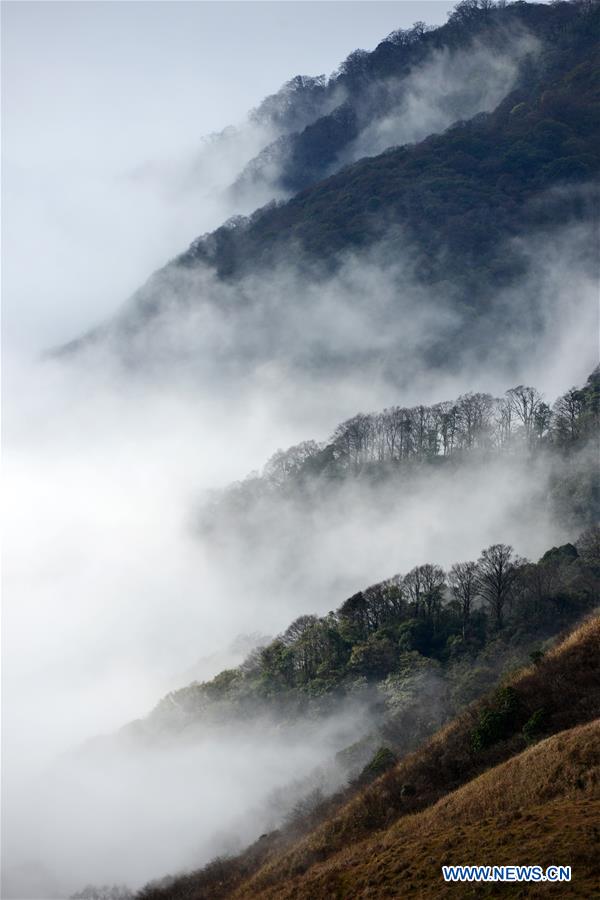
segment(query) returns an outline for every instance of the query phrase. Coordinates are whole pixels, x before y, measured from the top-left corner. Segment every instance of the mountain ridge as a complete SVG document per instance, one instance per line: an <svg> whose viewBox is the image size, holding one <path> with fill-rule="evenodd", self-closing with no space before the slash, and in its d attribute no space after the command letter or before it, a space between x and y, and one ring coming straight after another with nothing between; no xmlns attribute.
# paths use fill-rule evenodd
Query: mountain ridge
<svg viewBox="0 0 600 900"><path fill-rule="evenodd" d="M598 151L598 56L594 28L600 18L599 5L581 2L550 7L517 3L493 13L549 23L544 31L545 49L528 62L519 86L494 109L411 146L397 148L358 162L300 192L285 202L272 202L245 219L235 218L215 231L192 242L190 248L156 273L125 306L116 320L63 347L59 353L67 355L99 340L112 340L125 356L135 356L134 341L154 320L161 331L161 314L194 308L243 310L259 306L260 285L246 287L244 277L268 282L283 260L297 268L299 285L314 283L315 289L340 268L340 263L351 253L361 254L378 244L383 248L375 266L385 271L401 259L412 280L447 303L457 317L457 327L477 337L488 348L499 328L512 325L503 308L502 293L522 280L530 264L520 242L524 234L538 234L542 243L570 221L594 228L598 217L598 203L593 182L600 167ZM453 339L454 330L434 341L426 359L432 364L445 364L444 345ZM402 314L402 280L397 287L391 272L389 289L398 296L388 309L391 321ZM200 342L190 353L204 358L215 352ZM451 27L468 30L468 17ZM345 301L351 310L356 301L350 296ZM257 360L265 352L259 343Z"/></svg>

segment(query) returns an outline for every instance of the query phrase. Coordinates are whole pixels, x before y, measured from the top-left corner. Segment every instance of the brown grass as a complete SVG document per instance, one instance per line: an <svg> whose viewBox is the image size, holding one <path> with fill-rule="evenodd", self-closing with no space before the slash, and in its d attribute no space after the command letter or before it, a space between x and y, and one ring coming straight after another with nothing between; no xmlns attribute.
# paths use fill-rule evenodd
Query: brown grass
<svg viewBox="0 0 600 900"><path fill-rule="evenodd" d="M262 888L258 877L233 894L240 898L321 898L448 897L493 896L509 892L512 897L594 897L600 879L600 719L592 723L555 735L477 778L421 813L405 817L384 832L339 852L327 862L318 864L305 874ZM572 865L573 881L568 885L445 885L441 875L441 864L501 864Z"/></svg>
<svg viewBox="0 0 600 900"><path fill-rule="evenodd" d="M319 898L372 897L464 897L494 895L494 886L443 885L440 869L442 863L572 864L577 878L572 885L525 886L495 885L504 895L535 897L548 890L550 896L592 897L589 887L599 874L596 859L600 844L590 853L590 838L594 812L598 816L597 767L598 724L579 727L600 717L600 616L583 624L543 658L541 664L521 670L508 680L519 699L511 736L483 751L473 752L470 735L481 713L494 701L489 697L477 702L377 781L360 791L309 834L296 841L275 833L222 865L174 880L172 886L142 894L148 900L216 900L220 897ZM527 750L521 730L526 721L543 706L545 734L556 735ZM401 790L408 783L413 791Z"/></svg>
<svg viewBox="0 0 600 900"><path fill-rule="evenodd" d="M486 770L523 750L524 742L520 732L479 754L472 753L470 735L480 711L489 701L483 700L475 704L461 716L442 729L418 751L406 757L396 767L360 793L335 815L289 850L268 862L248 884L240 896L247 896L301 875L317 864L374 832L387 828L397 819L429 806ZM548 714L546 728L551 734L600 716L600 617L595 617L580 627L548 655L539 666L531 666L511 678L510 683L519 695L520 716L517 726L521 725L542 705ZM411 796L404 796L401 787L409 783L415 791Z"/></svg>

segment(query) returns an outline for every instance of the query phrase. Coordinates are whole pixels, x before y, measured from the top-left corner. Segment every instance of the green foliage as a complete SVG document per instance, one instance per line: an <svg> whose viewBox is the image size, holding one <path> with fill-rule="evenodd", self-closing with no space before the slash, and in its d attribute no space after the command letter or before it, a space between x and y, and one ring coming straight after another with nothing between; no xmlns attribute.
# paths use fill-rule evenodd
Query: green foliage
<svg viewBox="0 0 600 900"><path fill-rule="evenodd" d="M429 619L426 598L427 579L419 583L421 593L415 594L415 572L431 576L434 587L445 574L436 566L421 566L404 577L399 575L357 593L327 616L305 615L296 619L282 635L256 651L237 669L226 670L205 684L195 683L162 699L153 715L161 727L183 727L190 721L224 722L233 718L275 713L283 720L293 721L299 714L324 715L346 697L367 702L385 718L391 742L403 747L428 734L446 718L492 687L502 674L531 660L539 665L543 657L539 641L556 634L597 604L600 575L600 529L589 528L577 542L548 550L537 564L517 560L511 576L510 613L499 630L493 608L480 605L471 615L468 636L463 635L463 613L449 597L440 596L435 624ZM515 697L507 686L497 694L493 706L485 710L473 733L472 749L479 751L512 732Z"/></svg>
<svg viewBox="0 0 600 900"><path fill-rule="evenodd" d="M377 632L369 638L366 642L357 644L353 647L348 664L349 669L354 672L379 679L385 677L397 665L398 651L391 639Z"/></svg>
<svg viewBox="0 0 600 900"><path fill-rule="evenodd" d="M377 778L396 764L398 758L394 752L386 746L382 746L377 750L372 758L369 762L363 769L358 778L358 783L369 783Z"/></svg>
<svg viewBox="0 0 600 900"><path fill-rule="evenodd" d="M474 752L480 752L511 735L515 727L515 720L519 707L519 697L513 687L506 686L499 689L494 696L492 705L480 712L477 724L471 733L471 747Z"/></svg>
<svg viewBox="0 0 600 900"><path fill-rule="evenodd" d="M528 744L535 743L541 736L543 732L547 717L547 714L544 708L538 708L528 720L523 727L522 732L525 739Z"/></svg>

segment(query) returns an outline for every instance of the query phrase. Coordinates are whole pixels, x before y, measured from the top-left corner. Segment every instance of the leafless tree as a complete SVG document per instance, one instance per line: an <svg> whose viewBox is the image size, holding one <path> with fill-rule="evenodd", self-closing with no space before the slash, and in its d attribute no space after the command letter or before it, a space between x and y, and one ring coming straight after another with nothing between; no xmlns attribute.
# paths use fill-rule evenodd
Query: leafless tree
<svg viewBox="0 0 600 900"><path fill-rule="evenodd" d="M556 434L559 439L565 439L571 441L576 440L580 435L580 419L583 409L583 400L581 391L575 388L571 388L555 402L553 409L554 417L554 429Z"/></svg>
<svg viewBox="0 0 600 900"><path fill-rule="evenodd" d="M518 573L516 562L513 549L510 545L496 544L484 549L478 563L478 590L488 605L498 628L502 627L504 609L509 599L511 590Z"/></svg>
<svg viewBox="0 0 600 900"><path fill-rule="evenodd" d="M462 624L462 634L465 639L470 619L473 602L477 594L478 586L478 567L475 561L454 564L449 571L449 584L451 592L459 607Z"/></svg>
<svg viewBox="0 0 600 900"><path fill-rule="evenodd" d="M517 420L521 422L524 430L525 438L530 440L534 432L535 418L543 401L541 394L535 388L530 386L519 385L506 392L506 396L509 404Z"/></svg>

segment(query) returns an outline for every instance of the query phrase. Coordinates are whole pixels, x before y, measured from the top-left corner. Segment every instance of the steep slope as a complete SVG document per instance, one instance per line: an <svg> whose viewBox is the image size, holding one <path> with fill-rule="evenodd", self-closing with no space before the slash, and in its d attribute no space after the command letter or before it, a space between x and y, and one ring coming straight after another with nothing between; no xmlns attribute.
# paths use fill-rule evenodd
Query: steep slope
<svg viewBox="0 0 600 900"><path fill-rule="evenodd" d="M401 224L420 248L419 263L444 247L444 268L457 253L461 262L481 267L490 261L491 246L502 236L519 229L525 221L548 226L553 207L528 210L533 199L558 184L587 180L598 172L598 42L595 35L600 9L576 4L568 8L568 21L545 35L544 51L529 58L526 76L491 114L476 117L414 146L395 148L371 160L364 160L280 206L258 212L248 223L223 229L196 243L178 262L186 265L201 260L209 262L223 275L239 274L259 260L273 263L282 244L291 239L319 258L380 239L382 229ZM501 268L492 270L494 280L508 273ZM435 260L428 265L430 278L440 264Z"/></svg>
<svg viewBox="0 0 600 900"><path fill-rule="evenodd" d="M535 665L513 675L502 688L473 706L372 784L358 793L311 832L298 840L284 832L265 837L240 857L216 862L201 871L142 890L140 900L196 900L230 896L301 897L392 896L406 890L408 896L442 896L440 865L450 863L573 865L575 873L574 896L590 896L584 892L597 874L593 833L585 832L594 812L588 801L598 798L598 716L600 712L600 618L585 623ZM502 719L502 728L489 732L487 742L479 739L494 717ZM546 735L550 738L524 751L526 744ZM543 709L543 728L533 727L532 720L541 721Z"/></svg>
<svg viewBox="0 0 600 900"><path fill-rule="evenodd" d="M310 898L323 897L454 897L461 889L454 884L443 884L441 865L487 864L502 865L571 865L572 884L560 884L560 896L593 897L600 873L598 858L600 799L600 720L560 732L479 776L420 814L408 816L375 837L344 850L324 864L314 866L304 878L298 876L264 890L251 884L234 892L236 897ZM535 884L512 886L511 896L544 896L558 887ZM500 885L494 893L506 892L507 885Z"/></svg>
<svg viewBox="0 0 600 900"><path fill-rule="evenodd" d="M537 669L527 670L508 682L505 688L514 692L515 704L505 736L498 738L481 751L473 750L474 731L488 713L499 709L505 701L500 693L475 706L436 735L423 749L408 757L297 846L258 874L250 887L256 891L302 872L362 837L385 826L399 816L427 807L480 772L514 755L522 746L522 728L538 709L544 709L547 717L545 731L550 734L597 718L600 710L600 619L596 618L578 630L548 656ZM411 793L401 790L405 785L411 785Z"/></svg>
<svg viewBox="0 0 600 900"><path fill-rule="evenodd" d="M238 190L249 184L271 179L274 185L287 192L296 193L362 156L373 156L390 146L414 142L435 130L440 131L457 119L468 119L478 112L494 107L518 80L520 67L537 45L528 35L527 29L536 28L543 33L548 27L556 27L563 16L562 10L549 19L534 8L510 11L464 5L453 13L445 26L430 29L424 22L417 22L411 29L394 31L370 53L358 50L351 53L329 80L322 79L311 82L312 95L320 89L323 105L328 101L330 109L294 132L281 137L266 148L250 163L236 185ZM414 116L414 107L423 102L420 116Z"/></svg>
<svg viewBox="0 0 600 900"><path fill-rule="evenodd" d="M539 335L539 327L552 302L545 269L536 270L536 242L545 247L569 226L585 225L552 255L572 253L560 263L582 279L595 277L593 238L587 230L598 214L591 183L598 173L598 5L585 3L534 6L520 3L494 11L494 20L528 26L541 49L529 54L516 86L492 113L479 115L416 144L396 148L357 163L303 191L286 203L271 204L244 220L237 219L195 241L187 251L154 276L132 298L115 321L64 349L72 351L93 342L112 342L128 361L191 359L238 375L269 359L308 370L375 366L394 379L387 361L412 352L432 366L457 366L465 352L486 354L516 328L515 314L524 303L528 316L517 325L522 347ZM378 309L360 326L365 292L376 292ZM424 334L413 334L405 325L431 308ZM452 33L472 40L471 18L454 21ZM350 340L343 313L351 313L359 322L357 335ZM320 159L319 138L315 136L312 151ZM304 321L300 329L291 310ZM580 288L577 304L586 305Z"/></svg>

